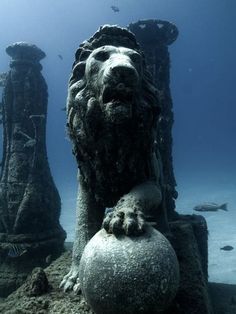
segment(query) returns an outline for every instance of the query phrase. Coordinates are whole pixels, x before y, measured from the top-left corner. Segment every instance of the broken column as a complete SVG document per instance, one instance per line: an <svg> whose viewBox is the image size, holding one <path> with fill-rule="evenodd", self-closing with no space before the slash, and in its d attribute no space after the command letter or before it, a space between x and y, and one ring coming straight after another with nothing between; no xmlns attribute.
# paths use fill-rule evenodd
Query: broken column
<svg viewBox="0 0 236 314"><path fill-rule="evenodd" d="M163 192L165 196L165 205L167 209L168 219L173 220L177 216L175 211L175 199L177 198L176 183L173 169L172 152L172 128L174 120L172 108L172 102L170 88L169 83L170 85L170 61L168 47L170 45L177 39L178 34L178 30L176 26L170 22L159 20L140 20L139 22L129 24L129 28L135 35L145 55L148 68L153 77L154 82L159 94L159 104L161 108L161 112L159 121L157 141L158 140L157 146L163 162L163 181L165 189Z"/></svg>
<svg viewBox="0 0 236 314"><path fill-rule="evenodd" d="M0 179L0 275L0 295L7 294L20 284L32 267L44 265L46 256L56 256L62 251L65 237L65 232L60 225L59 221L61 204L59 194L53 180L48 163L46 147L46 134L47 102L48 96L46 83L41 73L42 67L39 61L45 57L45 53L37 47L20 41L6 48L6 53L11 56L10 70L7 75L3 92L2 109L3 131L3 150L2 167Z"/></svg>
<svg viewBox="0 0 236 314"><path fill-rule="evenodd" d="M162 162L164 187L163 192L164 200L171 232L169 239L176 252L180 267L180 287L173 306L168 313L204 313L208 314L211 313L211 304L207 289L208 279L208 234L207 225L204 217L197 215L179 215L175 210L175 200L178 195L176 189L176 182L173 169L172 150L172 128L174 120L171 94L170 87L170 60L168 48L177 38L178 34L178 30L176 26L170 22L159 20L143 20L130 24L129 28L135 35L145 55L148 68L153 77L159 96L159 104L161 108L160 118L158 122L157 146Z"/></svg>

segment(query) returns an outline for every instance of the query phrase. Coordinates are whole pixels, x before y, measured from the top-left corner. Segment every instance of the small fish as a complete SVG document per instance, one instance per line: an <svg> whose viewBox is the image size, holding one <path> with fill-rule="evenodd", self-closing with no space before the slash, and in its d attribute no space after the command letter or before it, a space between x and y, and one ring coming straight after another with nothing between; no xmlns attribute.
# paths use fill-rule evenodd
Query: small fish
<svg viewBox="0 0 236 314"><path fill-rule="evenodd" d="M62 60L63 60L63 58L61 54L58 54L58 58Z"/></svg>
<svg viewBox="0 0 236 314"><path fill-rule="evenodd" d="M206 212L210 211L211 212L218 211L220 209L226 211L227 211L227 203L225 203L221 205L214 203L203 203L205 204L201 204L194 207L193 210L201 212Z"/></svg>
<svg viewBox="0 0 236 314"><path fill-rule="evenodd" d="M66 111L67 107L66 109L66 105L65 107L61 108L61 111Z"/></svg>
<svg viewBox="0 0 236 314"><path fill-rule="evenodd" d="M8 257L15 258L19 257L26 253L27 251L27 250L24 244L11 244L11 246L8 252Z"/></svg>
<svg viewBox="0 0 236 314"><path fill-rule="evenodd" d="M48 255L45 259L46 264L50 264L52 260L52 255Z"/></svg>
<svg viewBox="0 0 236 314"><path fill-rule="evenodd" d="M27 141L24 145L24 147L31 147L35 146L36 142L36 140L35 139L31 139Z"/></svg>
<svg viewBox="0 0 236 314"><path fill-rule="evenodd" d="M233 250L235 248L229 245L227 245L221 248L220 249L220 250L229 251Z"/></svg>
<svg viewBox="0 0 236 314"><path fill-rule="evenodd" d="M112 5L111 8L115 13L117 13L121 10L116 6Z"/></svg>

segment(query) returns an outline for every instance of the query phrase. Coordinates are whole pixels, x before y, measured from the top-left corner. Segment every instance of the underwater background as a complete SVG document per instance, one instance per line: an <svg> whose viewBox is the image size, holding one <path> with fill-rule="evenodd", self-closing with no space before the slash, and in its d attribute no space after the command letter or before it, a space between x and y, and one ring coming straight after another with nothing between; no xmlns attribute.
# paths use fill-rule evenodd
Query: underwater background
<svg viewBox="0 0 236 314"><path fill-rule="evenodd" d="M173 146L174 168L179 196L176 203L177 210L182 213L192 214L194 206L205 202L228 203L228 212L224 211L201 213L207 220L209 231L209 280L217 282L236 283L236 87L236 0L30 0L0 0L0 72L8 71L10 58L4 51L7 46L17 41L25 41L35 44L45 52L47 56L42 62L44 76L47 82L49 95L47 129L47 150L51 170L62 201L61 224L67 232L67 241L73 241L74 235L75 212L77 188L77 166L71 151L71 144L65 131L66 117L64 109L66 102L68 81L76 49L82 41L88 38L103 24L117 24L124 27L141 19L160 19L172 22L179 28L179 36L175 43L169 47L171 62L171 89L175 121L173 129ZM219 250L227 244L235 248L230 251ZM119 7L119 12L113 12L111 6ZM2 142L0 142L0 153L2 153Z"/></svg>

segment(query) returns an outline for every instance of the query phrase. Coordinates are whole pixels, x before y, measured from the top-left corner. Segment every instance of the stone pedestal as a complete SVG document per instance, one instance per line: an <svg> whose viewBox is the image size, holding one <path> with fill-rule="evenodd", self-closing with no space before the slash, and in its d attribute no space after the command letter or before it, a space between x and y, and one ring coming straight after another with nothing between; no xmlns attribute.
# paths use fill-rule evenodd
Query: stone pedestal
<svg viewBox="0 0 236 314"><path fill-rule="evenodd" d="M10 70L7 74L3 92L2 109L3 131L3 156L0 183L0 295L6 295L20 285L28 273L33 267L45 264L45 259L48 255L57 256L63 249L65 233L60 225L59 220L61 203L59 194L52 178L47 158L46 143L47 95L47 86L41 72L42 67L39 61L46 56L38 47L20 41L8 47L6 51L12 58L10 65Z"/></svg>
<svg viewBox="0 0 236 314"><path fill-rule="evenodd" d="M172 236L170 240L178 258L180 269L180 284L178 292L170 308L162 314L223 314L221 313L235 314L236 307L233 303L234 296L236 295L236 285L210 284L210 290L214 311L214 313L211 308L208 292L208 287L203 270L206 266L206 262L205 257L201 258L201 251L200 247L205 247L207 243L206 235L207 233L206 225L200 216L181 216L180 219L171 225ZM47 293L31 298L29 288L33 286L32 275L24 285L5 300L5 302L0 303L0 313L11 313L16 314L20 312L32 314L38 313L47 314L69 314L73 313L86 314L94 314L85 301L82 294L77 295L72 291L65 294L58 286L64 274L69 268L71 260L71 253L67 252L49 266L45 271L51 288ZM195 231L205 231L197 236ZM159 314L154 309L149 312ZM123 301L121 297L120 301L121 305Z"/></svg>
<svg viewBox="0 0 236 314"><path fill-rule="evenodd" d="M180 267L180 286L177 294L172 306L166 314L180 314L184 313L193 314L212 314L211 301L208 293L207 266L208 268L207 252L207 227L205 219L201 216L194 215L188 216L180 216L180 220L171 223L170 227L172 235L169 239L177 255Z"/></svg>

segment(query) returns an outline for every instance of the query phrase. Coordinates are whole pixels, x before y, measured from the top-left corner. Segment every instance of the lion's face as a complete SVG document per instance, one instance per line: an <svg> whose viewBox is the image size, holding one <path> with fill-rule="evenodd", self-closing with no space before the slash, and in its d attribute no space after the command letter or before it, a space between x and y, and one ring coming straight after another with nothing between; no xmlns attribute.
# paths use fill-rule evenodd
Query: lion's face
<svg viewBox="0 0 236 314"><path fill-rule="evenodd" d="M86 60L84 71L83 81L86 82L85 86L75 95L75 100L80 107L81 100L90 97L86 108L87 114L96 107L99 106L105 120L117 124L121 124L132 119L135 102L140 92L140 88L143 68L142 58L140 54L134 50L123 47L118 47L106 45L93 50ZM79 84L76 82L70 87L73 89Z"/></svg>

